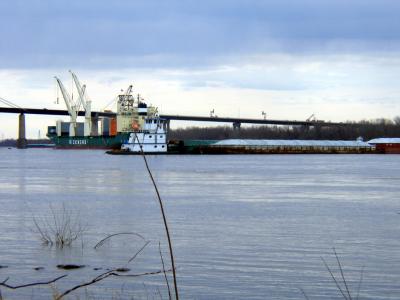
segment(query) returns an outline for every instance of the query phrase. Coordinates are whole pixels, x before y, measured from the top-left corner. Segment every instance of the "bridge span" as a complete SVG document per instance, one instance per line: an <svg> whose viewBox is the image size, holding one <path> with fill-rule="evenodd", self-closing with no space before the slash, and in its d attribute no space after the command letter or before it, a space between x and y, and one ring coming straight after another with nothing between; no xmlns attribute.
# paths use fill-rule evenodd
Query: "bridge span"
<svg viewBox="0 0 400 300"><path fill-rule="evenodd" d="M183 121L206 122L227 123L231 123L235 129L240 129L241 124L277 125L316 127L320 128L323 127L344 126L351 125L347 123L329 122L318 120L305 121L291 120L261 119L241 118L222 117L204 116L173 115L161 114L160 117L168 120L168 123L173 120ZM0 113L10 113L19 114L19 123L17 147L21 148L26 147L25 126L25 114L44 115L53 115L68 116L69 114L67 110L50 109L43 108L41 109L35 108L0 107ZM92 111L91 113L92 117L116 117L116 112L106 112ZM85 111L79 111L77 116L85 116Z"/></svg>
<svg viewBox="0 0 400 300"><path fill-rule="evenodd" d="M40 109L36 108L22 108L4 107L0 107L0 113L7 113L24 114L45 115L69 115L68 111L66 110L48 109L44 108ZM92 116L94 117L95 116L112 117L116 115L116 113L110 112L92 112ZM85 112L83 111L79 111L78 115L81 116L85 116Z"/></svg>
<svg viewBox="0 0 400 300"><path fill-rule="evenodd" d="M307 126L318 126L322 127L337 126L344 126L348 124L344 123L332 122L318 121L320 120L314 121L285 120L267 119L237 118L227 117L194 116L186 115L175 115L161 114L160 117L170 121L173 120L185 121L208 122L228 123L240 125L241 124L251 124L272 125ZM36 108L20 108L0 107L0 113L30 114L41 115L63 115L68 116L69 114L67 110L48 109L44 108L40 109ZM91 111L92 117L116 117L116 112L105 112ZM85 111L80 111L77 116L85 116Z"/></svg>

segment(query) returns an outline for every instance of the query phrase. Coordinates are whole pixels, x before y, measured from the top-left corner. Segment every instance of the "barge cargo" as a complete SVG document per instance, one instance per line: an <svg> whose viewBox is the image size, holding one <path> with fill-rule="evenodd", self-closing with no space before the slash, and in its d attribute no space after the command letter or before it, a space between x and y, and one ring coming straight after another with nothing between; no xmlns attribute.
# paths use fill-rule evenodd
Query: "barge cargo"
<svg viewBox="0 0 400 300"><path fill-rule="evenodd" d="M369 153L376 153L376 149L374 145L359 140L353 141L343 141L339 140L335 141L329 140L273 140L227 139L229 140L213 141L206 141L204 144L199 141L190 142L183 142L180 148L183 149L183 153L198 154L350 154L354 153L358 154Z"/></svg>

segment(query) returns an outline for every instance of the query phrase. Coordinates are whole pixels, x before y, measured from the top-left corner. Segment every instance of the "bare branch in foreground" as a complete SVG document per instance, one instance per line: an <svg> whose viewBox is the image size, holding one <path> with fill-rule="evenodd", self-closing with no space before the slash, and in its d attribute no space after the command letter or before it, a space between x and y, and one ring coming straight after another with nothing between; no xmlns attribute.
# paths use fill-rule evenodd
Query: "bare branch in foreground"
<svg viewBox="0 0 400 300"><path fill-rule="evenodd" d="M305 292L302 288L298 288L302 293L306 300L309 300L309 298Z"/></svg>
<svg viewBox="0 0 400 300"><path fill-rule="evenodd" d="M47 285L55 282L67 276L66 274L65 274L49 281L41 282L37 282L26 284L13 286L6 283L7 282L9 278L6 279L2 282L0 282L0 286L2 286L11 289L16 289L28 287L42 285Z"/></svg>
<svg viewBox="0 0 400 300"><path fill-rule="evenodd" d="M94 278L90 281L85 283L80 284L66 291L60 295L55 298L55 300L59 300L63 298L63 297L80 288L94 284L107 278L112 276L121 277L140 277L144 276L155 275L163 273L163 271L162 270L151 272L142 273L136 274L121 274L117 273L116 269L106 272L101 274ZM168 270L169 273L172 270Z"/></svg>
<svg viewBox="0 0 400 300"><path fill-rule="evenodd" d="M329 267L325 260L321 257L322 260L324 264L331 276L336 285L336 286L341 293L344 299L348 300L347 296L346 295L343 291L338 282L332 271Z"/></svg>
<svg viewBox="0 0 400 300"><path fill-rule="evenodd" d="M168 290L169 300L173 299L171 297L171 292L168 279L167 275L165 271L165 267L163 258L161 249L161 245L159 241L159 251L162 264L164 276L167 286Z"/></svg>
<svg viewBox="0 0 400 300"><path fill-rule="evenodd" d="M144 249L150 242L151 241L147 241L134 255L134 256L129 259L128 263L129 263L137 257Z"/></svg>
<svg viewBox="0 0 400 300"><path fill-rule="evenodd" d="M339 269L341 274L342 280L345 286L347 294L348 294L350 300L352 299L347 283L347 282L344 276L343 268L342 268L340 260L338 256L335 248L333 247L334 254L336 258Z"/></svg>
<svg viewBox="0 0 400 300"><path fill-rule="evenodd" d="M170 234L166 216L164 209L163 202L160 195L158 188L152 173L148 164L146 156L143 150L143 147L139 140L138 136L137 136L136 132L134 132L135 136L135 138L139 144L140 152L145 164L148 173L156 193L158 200L163 220L165 231L166 232L169 249L172 268L174 284L175 298L177 300L179 300L178 288L177 283L177 278L176 273L175 262L173 253L172 240Z"/></svg>
<svg viewBox="0 0 400 300"><path fill-rule="evenodd" d="M359 295L363 279L364 270L364 266L363 266L360 274L360 278L358 287L357 292L356 298L357 300L359 299Z"/></svg>
<svg viewBox="0 0 400 300"><path fill-rule="evenodd" d="M122 233L118 233L109 235L97 243L94 247L94 249L96 249L101 246L109 239L115 236L122 235L133 235L138 237L145 241L145 238L141 235L137 233L133 232L120 232Z"/></svg>
<svg viewBox="0 0 400 300"><path fill-rule="evenodd" d="M67 208L63 202L61 209L55 210L50 203L50 209L51 215L41 218L33 217L33 221L36 229L32 232L38 233L43 244L51 246L55 244L58 248L62 248L66 246L70 246L74 241L83 236L83 235L87 228L81 224L79 212L75 212Z"/></svg>
<svg viewBox="0 0 400 300"><path fill-rule="evenodd" d="M350 291L348 283L345 277L343 267L335 248L333 246L333 251L338 267L340 273L340 277L339 278L339 274L337 279L335 276L325 260L321 257L322 260L324 264L335 284L337 288L340 292L342 295L344 299L349 300L358 299L363 279L364 267L362 268L360 276L360 279L358 283L357 293L355 299L352 295L351 291ZM343 287L342 287L340 283L340 279L341 279Z"/></svg>

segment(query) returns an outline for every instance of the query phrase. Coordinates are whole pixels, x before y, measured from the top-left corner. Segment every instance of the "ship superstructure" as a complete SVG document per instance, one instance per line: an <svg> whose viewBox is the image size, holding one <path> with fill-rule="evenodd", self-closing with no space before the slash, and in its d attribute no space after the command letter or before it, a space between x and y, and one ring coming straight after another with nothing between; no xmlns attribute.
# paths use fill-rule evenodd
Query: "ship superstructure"
<svg viewBox="0 0 400 300"><path fill-rule="evenodd" d="M167 121L156 116L156 117L144 118L144 126L138 129L131 132L127 141L122 144L121 150L133 153L167 153Z"/></svg>
<svg viewBox="0 0 400 300"><path fill-rule="evenodd" d="M124 94L118 96L117 109L117 132L129 132L133 130L137 130L144 127L145 119L148 118L155 117L157 114L157 108L153 106L149 106L145 103L143 98L138 94L135 98L132 94L132 86L130 86Z"/></svg>

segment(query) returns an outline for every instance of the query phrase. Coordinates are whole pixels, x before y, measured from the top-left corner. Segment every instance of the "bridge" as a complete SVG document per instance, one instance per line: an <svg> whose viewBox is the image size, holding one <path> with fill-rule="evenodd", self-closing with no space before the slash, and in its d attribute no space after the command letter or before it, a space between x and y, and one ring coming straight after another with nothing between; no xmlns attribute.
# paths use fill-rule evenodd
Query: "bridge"
<svg viewBox="0 0 400 300"><path fill-rule="evenodd" d="M235 129L240 129L241 124L277 125L298 126L306 126L308 127L313 126L321 128L322 127L343 126L350 125L346 123L328 122L317 120L306 121L290 120L258 119L244 118L217 117L209 116L169 115L161 114L160 117L167 120L169 125L170 120L205 122L231 123ZM69 112L66 110L49 109L43 108L42 109L34 108L5 107L0 107L0 113L8 113L19 114L19 124L17 146L19 148L25 148L27 144L25 134L25 114L42 115L51 115L68 116ZM116 112L104 112L92 111L91 116L95 118L98 117L116 117ZM85 111L79 111L77 116L85 116Z"/></svg>
<svg viewBox="0 0 400 300"><path fill-rule="evenodd" d="M230 123L239 125L242 124L250 124L273 125L305 126L318 126L322 127L337 126L343 126L347 125L346 123L315 121L282 120L270 119L235 118L227 117L198 116L178 115L173 115L161 114L160 117L169 121L174 120L186 121L209 122ZM20 108L0 107L0 113L30 114L39 115L63 115L68 116L69 114L67 110L48 109L44 108L43 109L31 108ZM93 111L91 113L92 117L116 117L116 112L99 112ZM78 116L85 116L85 112L83 111L78 112Z"/></svg>
<svg viewBox="0 0 400 300"><path fill-rule="evenodd" d="M69 112L66 110L47 109L45 108L40 109L34 108L27 108L7 107L0 107L0 113L7 113L24 114L45 115L64 115L68 116ZM112 117L116 115L116 113L110 112L92 112L92 116L94 117L96 116L101 117ZM78 114L80 116L85 116L85 112L83 111L79 111Z"/></svg>
<svg viewBox="0 0 400 300"><path fill-rule="evenodd" d="M174 115L160 115L160 117L169 120L193 121L204 122L213 122L228 123L232 123L235 128L240 128L240 124L250 124L273 125L277 125L300 126L317 126L321 127L338 126L343 126L347 123L329 122L325 122L320 120L314 121L285 120L263 119L240 118L222 117L208 117L196 116Z"/></svg>

